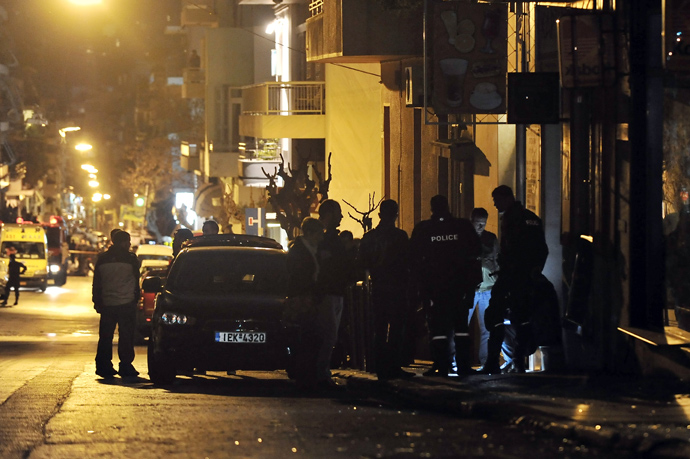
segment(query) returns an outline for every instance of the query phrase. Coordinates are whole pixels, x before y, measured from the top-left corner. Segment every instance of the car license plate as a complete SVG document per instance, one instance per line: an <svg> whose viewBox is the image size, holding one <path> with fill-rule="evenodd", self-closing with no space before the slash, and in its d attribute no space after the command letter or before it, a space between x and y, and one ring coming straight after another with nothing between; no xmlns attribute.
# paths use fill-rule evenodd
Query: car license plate
<svg viewBox="0 0 690 459"><path fill-rule="evenodd" d="M21 281L20 284L20 286L26 286L27 284L27 282L25 281Z"/></svg>
<svg viewBox="0 0 690 459"><path fill-rule="evenodd" d="M215 332L215 341L223 343L266 343L266 333L260 332Z"/></svg>

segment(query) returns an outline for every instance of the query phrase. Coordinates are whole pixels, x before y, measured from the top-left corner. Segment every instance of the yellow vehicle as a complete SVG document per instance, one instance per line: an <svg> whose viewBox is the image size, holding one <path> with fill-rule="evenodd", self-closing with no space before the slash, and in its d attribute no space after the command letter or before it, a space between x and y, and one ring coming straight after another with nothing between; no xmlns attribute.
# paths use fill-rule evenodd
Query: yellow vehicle
<svg viewBox="0 0 690 459"><path fill-rule="evenodd" d="M0 282L4 287L8 280L8 268L11 254L15 254L16 260L24 264L27 268L25 273L20 278L20 287L39 288L43 292L47 289L48 269L47 235L42 225L26 223L24 224L1 224L0 229Z"/></svg>

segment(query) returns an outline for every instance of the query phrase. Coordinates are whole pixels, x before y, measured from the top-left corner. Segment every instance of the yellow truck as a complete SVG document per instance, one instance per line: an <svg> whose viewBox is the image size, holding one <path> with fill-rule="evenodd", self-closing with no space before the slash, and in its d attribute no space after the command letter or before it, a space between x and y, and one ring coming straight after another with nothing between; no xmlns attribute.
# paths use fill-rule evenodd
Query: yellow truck
<svg viewBox="0 0 690 459"><path fill-rule="evenodd" d="M25 273L20 278L20 287L37 288L44 292L47 288L48 268L47 236L43 227L39 224L23 223L21 224L1 224L0 229L0 283L4 287L8 280L8 267L11 254L15 254L16 260L24 264L27 268Z"/></svg>

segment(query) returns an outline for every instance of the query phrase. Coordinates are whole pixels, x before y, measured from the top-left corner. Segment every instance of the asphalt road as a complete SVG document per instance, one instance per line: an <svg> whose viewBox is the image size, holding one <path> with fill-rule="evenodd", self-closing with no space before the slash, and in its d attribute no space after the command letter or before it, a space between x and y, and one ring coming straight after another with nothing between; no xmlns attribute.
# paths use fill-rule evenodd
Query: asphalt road
<svg viewBox="0 0 690 459"><path fill-rule="evenodd" d="M405 408L378 394L355 390L304 395L296 391L284 372L223 374L217 373L178 378L176 384L168 388L154 387L147 378L145 347L137 347L136 367L142 373L140 378L106 381L95 376L93 359L96 345L98 318L90 303L90 278L71 277L63 288L50 287L45 293L22 291L19 306L0 308L0 458L145 457L192 457L196 458L257 457L626 457L614 452L592 450L566 439L547 437L520 427Z"/></svg>

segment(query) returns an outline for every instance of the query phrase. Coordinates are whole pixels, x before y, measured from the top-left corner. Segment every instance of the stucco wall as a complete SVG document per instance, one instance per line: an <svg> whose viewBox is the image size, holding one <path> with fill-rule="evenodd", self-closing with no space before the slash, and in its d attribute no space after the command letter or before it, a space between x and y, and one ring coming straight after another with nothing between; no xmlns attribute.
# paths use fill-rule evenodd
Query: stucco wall
<svg viewBox="0 0 690 459"><path fill-rule="evenodd" d="M333 177L328 196L341 202L344 217L340 229L352 231L355 237L362 237L362 227L355 221L348 217L348 211L359 217L343 200L347 201L360 210L366 210L370 193L376 192L377 200L382 196L382 106L379 64L348 64L347 67L326 64L326 158L332 152L331 162Z"/></svg>

